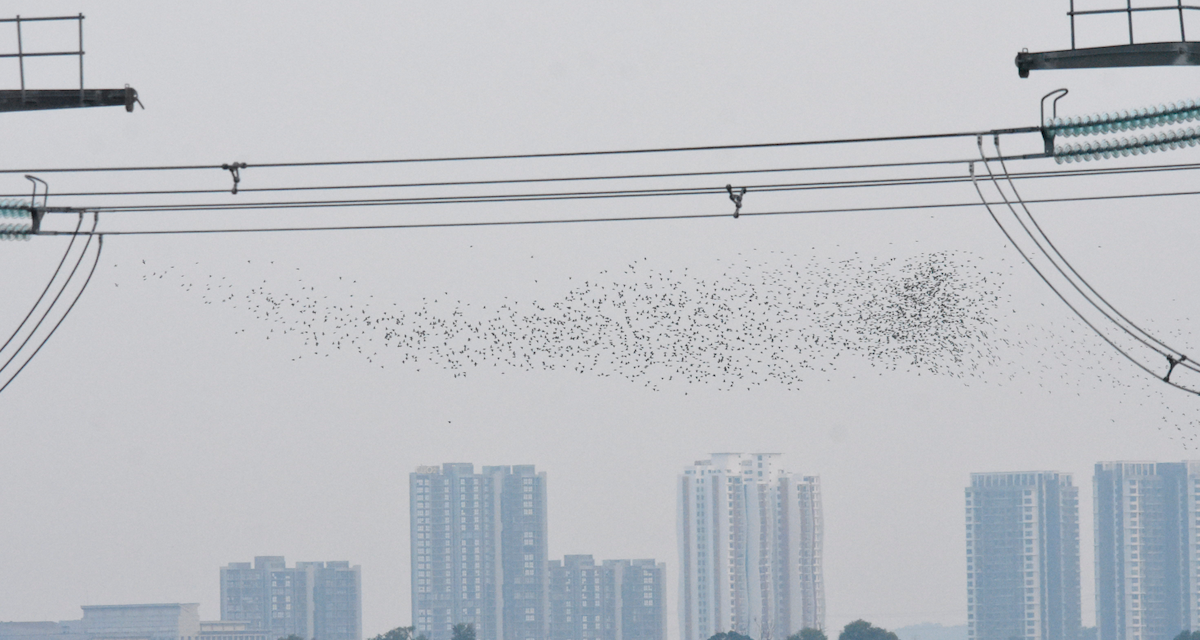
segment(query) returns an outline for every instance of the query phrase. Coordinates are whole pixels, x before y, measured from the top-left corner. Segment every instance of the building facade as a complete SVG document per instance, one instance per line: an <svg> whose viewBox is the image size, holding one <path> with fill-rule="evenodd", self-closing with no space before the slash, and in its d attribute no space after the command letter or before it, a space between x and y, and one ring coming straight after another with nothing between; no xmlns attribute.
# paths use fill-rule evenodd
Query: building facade
<svg viewBox="0 0 1200 640"><path fill-rule="evenodd" d="M779 466L780 453L720 453L690 465L678 479L679 614L681 640L705 640L717 632L732 631L761 640L781 640L805 628L825 628L825 606L822 562L823 524L819 477L790 474Z"/></svg>
<svg viewBox="0 0 1200 640"><path fill-rule="evenodd" d="M1197 560L1200 538L1197 520L1200 515L1200 463L1103 462L1096 465L1094 478L1097 628L1099 640L1170 640L1183 630L1200 629L1200 564Z"/></svg>
<svg viewBox="0 0 1200 640"><path fill-rule="evenodd" d="M665 564L649 560L607 560L598 566L590 555L572 555L549 563L550 598L550 640L666 640Z"/></svg>
<svg viewBox="0 0 1200 640"><path fill-rule="evenodd" d="M361 567L351 566L348 561L329 561L325 562L297 562L297 569L310 567L313 571L313 637L317 640L362 640Z"/></svg>
<svg viewBox="0 0 1200 640"><path fill-rule="evenodd" d="M548 612L546 478L531 465L483 467L479 474L470 463L448 463L438 467L420 467L410 475L410 538L413 623L418 634L425 634L431 640L449 640L454 623L474 624L477 640L546 640L549 629Z"/></svg>
<svg viewBox="0 0 1200 640"><path fill-rule="evenodd" d="M1078 492L1070 474L1054 472L1030 472L1026 473L972 473L971 486L966 489L966 519L968 640L1078 640L1080 632L1080 597Z"/></svg>
<svg viewBox="0 0 1200 640"><path fill-rule="evenodd" d="M199 618L197 603L163 603L157 604L112 605L84 606L82 619L57 622L0 622L0 640L274 640L263 633L248 630L245 623L202 622Z"/></svg>
<svg viewBox="0 0 1200 640"><path fill-rule="evenodd" d="M297 562L294 567L287 567L283 556L262 556L254 558L254 563L232 563L220 569L222 621L246 622L248 629L265 633L272 640L295 635L305 639L334 640L361 640L361 569L346 562Z"/></svg>
<svg viewBox="0 0 1200 640"><path fill-rule="evenodd" d="M606 560L604 566L613 568L615 584L620 585L619 611L614 617L620 624L615 640L667 640L666 563L656 563L653 559L636 559L632 560Z"/></svg>

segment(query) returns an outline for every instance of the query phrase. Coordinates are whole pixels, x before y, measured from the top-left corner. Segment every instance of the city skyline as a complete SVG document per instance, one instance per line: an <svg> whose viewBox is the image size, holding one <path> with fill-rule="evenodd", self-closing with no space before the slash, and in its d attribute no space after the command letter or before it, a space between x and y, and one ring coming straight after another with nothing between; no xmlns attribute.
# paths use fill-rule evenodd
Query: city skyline
<svg viewBox="0 0 1200 640"><path fill-rule="evenodd" d="M1080 635L1080 567L1078 489L1070 472L1037 471L972 473L966 490L968 634L976 640L1013 637L1010 628L1021 627L1029 640L1069 640ZM1200 461L1180 462L1117 461L1095 463L1096 592L1098 637L1125 640L1171 640L1179 628L1195 626L1198 566L1193 544L1200 548ZM518 570L508 578L528 577L527 585L549 594L543 611L524 612L546 622L546 637L555 640L622 640L621 597L637 591L619 587L622 573L644 577L660 608L668 583L665 563L648 560L605 560L597 564L591 555L566 555L563 560L547 560L539 576L539 563L526 560L530 538L548 542L546 476L533 465L484 466L478 475L471 463L447 463L439 467L420 467L410 475L410 503L416 524L433 524L426 512L440 511L444 531L483 532L500 552L496 566L503 577L506 544ZM360 568L344 561L300 562L288 568L283 556L256 556L253 563L232 562L220 567L222 621L200 621L194 605L84 605L84 621L0 623L0 640L25 640L51 633L79 634L90 623L90 637L101 638L94 612L185 606L181 638L204 640L268 640L286 635L354 640L354 636L318 631L318 611L330 608L314 595L353 585L352 594L360 597ZM810 542L820 541L820 479L785 472L776 453L717 453L688 467L678 479L680 518L687 500L702 505L723 503L715 496L699 495L712 484L729 500L725 519L732 523L750 514L781 513L784 502L772 495L771 484L788 479L798 483L793 498L807 515ZM746 527L743 534L730 527L729 544L743 554L751 537L760 538L759 556L769 559L778 553L767 549L768 530L787 530L783 519ZM562 584L583 584L585 576L597 582L596 602L561 597ZM643 629L666 623L662 609L634 615ZM767 612L762 595L737 595L734 587L730 603L755 602ZM818 571L820 551L818 546L798 558L813 557ZM738 612L730 611L730 628L737 631ZM414 583L430 585L424 575L413 572ZM455 561L461 568L473 565L468 555ZM466 547L467 535L452 544L448 548ZM496 612L511 610L500 596ZM352 618L361 617L360 607L348 606ZM758 630L768 639L772 631L763 624ZM458 619L477 624L464 612ZM423 525L414 534L430 532Z"/></svg>

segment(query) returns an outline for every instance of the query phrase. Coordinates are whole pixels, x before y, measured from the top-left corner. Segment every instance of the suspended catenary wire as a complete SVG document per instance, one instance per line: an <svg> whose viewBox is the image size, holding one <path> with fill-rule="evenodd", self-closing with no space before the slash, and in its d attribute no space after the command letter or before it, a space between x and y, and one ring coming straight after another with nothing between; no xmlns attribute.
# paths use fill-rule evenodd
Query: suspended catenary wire
<svg viewBox="0 0 1200 640"><path fill-rule="evenodd" d="M781 148L961 138L981 135L1031 133L1040 131L1041 127L1023 127L976 132L940 133L801 141L670 147L556 152L410 158L286 162L264 163L237 163L242 168L285 168L439 163L452 162L495 161L654 154L703 152ZM200 165L178 165L17 169L0 169L0 173L66 173L89 172L136 172L153 171L228 170L229 164L204 164ZM1032 154L1026 157L1045 157L1045 154Z"/></svg>
<svg viewBox="0 0 1200 640"><path fill-rule="evenodd" d="M1098 311L1103 318L1160 355L1171 357L1149 342L1160 344L1108 304L1073 268L1057 250L1030 213L1027 205L1032 201L1022 200L1013 183L1009 180L1015 201L1019 203L1031 223L1026 223L1002 187L998 178L990 168L990 160L983 151L982 136L977 140L982 164L1003 203L1021 228L1034 244L1036 251L1046 257L1054 268L1086 302ZM1014 236L996 214L975 180L975 189L993 221L1025 261L1060 300L1088 327L1113 349L1143 371L1157 378L1158 374L1140 359L1121 346L1096 323L1089 319L1051 280L1051 276L1034 262L1034 251L1024 249ZM1169 373L1161 380L1179 389L1200 395L1199 391L1169 380ZM1185 362L1186 358L1172 361L1172 369L1175 364ZM1007 176L1007 166L1001 161L1001 167ZM998 155L999 151L999 139L994 139ZM1130 326L1121 324L1118 317ZM1068 275L1068 271L1074 275L1075 279Z"/></svg>
<svg viewBox="0 0 1200 640"><path fill-rule="evenodd" d="M3 374L30 343L43 323L47 319L74 278L85 257L95 234L99 219L99 215L94 215L90 232L79 232L88 236L72 268L39 318L22 341L0 367L0 380L5 380L0 388L0 394L17 378L54 334L73 309L90 282L99 262L103 241L102 234L97 240L97 248L93 263L85 280L67 308L61 315L50 330L39 340L37 344L16 370L4 378ZM31 315L44 298L40 296L28 315ZM54 282L60 272L57 268L47 288ZM74 242L74 236L68 246L68 252L64 254L64 260ZM79 225L82 225L82 213Z"/></svg>

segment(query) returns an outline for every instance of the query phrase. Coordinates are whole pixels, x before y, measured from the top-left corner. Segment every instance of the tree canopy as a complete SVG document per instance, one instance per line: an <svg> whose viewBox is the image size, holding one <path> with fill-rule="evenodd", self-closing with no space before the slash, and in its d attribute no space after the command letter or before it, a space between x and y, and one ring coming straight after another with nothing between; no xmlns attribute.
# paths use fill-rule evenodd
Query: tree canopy
<svg viewBox="0 0 1200 640"><path fill-rule="evenodd" d="M423 634L419 636L415 635L415 629L412 625L405 627L397 627L383 634L377 635L369 640L428 640Z"/></svg>
<svg viewBox="0 0 1200 640"><path fill-rule="evenodd" d="M476 632L473 624L465 623L457 623L452 628L452 640L476 640Z"/></svg>
<svg viewBox="0 0 1200 640"><path fill-rule="evenodd" d="M1176 636L1174 640L1200 640L1200 631L1193 631L1183 630Z"/></svg>
<svg viewBox="0 0 1200 640"><path fill-rule="evenodd" d="M708 639L710 640L754 640L748 636L742 635L732 631L722 632L715 634Z"/></svg>
<svg viewBox="0 0 1200 640"><path fill-rule="evenodd" d="M804 628L799 632L788 637L787 640L828 640L826 634L821 629L811 628Z"/></svg>
<svg viewBox="0 0 1200 640"><path fill-rule="evenodd" d="M846 625L840 634L838 640L899 640L896 634L885 629L873 626L869 622L859 619Z"/></svg>

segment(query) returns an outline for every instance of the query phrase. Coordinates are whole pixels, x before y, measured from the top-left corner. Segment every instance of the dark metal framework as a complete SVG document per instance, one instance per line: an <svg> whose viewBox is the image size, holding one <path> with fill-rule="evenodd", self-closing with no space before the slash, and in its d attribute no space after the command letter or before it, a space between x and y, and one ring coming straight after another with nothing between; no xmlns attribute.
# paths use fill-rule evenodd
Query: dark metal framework
<svg viewBox="0 0 1200 640"><path fill-rule="evenodd" d="M1070 0L1068 15L1070 23L1071 49L1065 50L1033 53L1023 50L1017 54L1016 61L1020 77L1028 77L1030 71L1036 69L1101 68L1151 66L1200 65L1200 42L1188 41L1186 36L1185 11L1200 11L1200 6L1185 4L1183 0L1156 6L1134 7L1131 0L1126 0L1126 8L1076 10L1076 0ZM1076 47L1077 16L1115 15L1125 14L1128 27L1129 40L1128 44L1080 49ZM1134 14L1144 12L1171 12L1179 14L1179 41L1140 43L1135 43Z"/></svg>
<svg viewBox="0 0 1200 640"><path fill-rule="evenodd" d="M7 59L16 58L19 66L20 90L0 90L0 112L103 106L125 106L126 110L132 112L134 103L140 104L136 91L127 85L124 89L85 89L84 80L83 13L73 16L62 16L23 18L19 15L10 19L0 19L0 23L11 23L15 25L17 38L17 53L0 53L0 58ZM25 59L36 57L57 57L74 56L78 58L79 76L79 89L52 89L46 90L26 89ZM73 51L24 51L22 24L48 22L52 21L76 21L78 37L77 49Z"/></svg>

